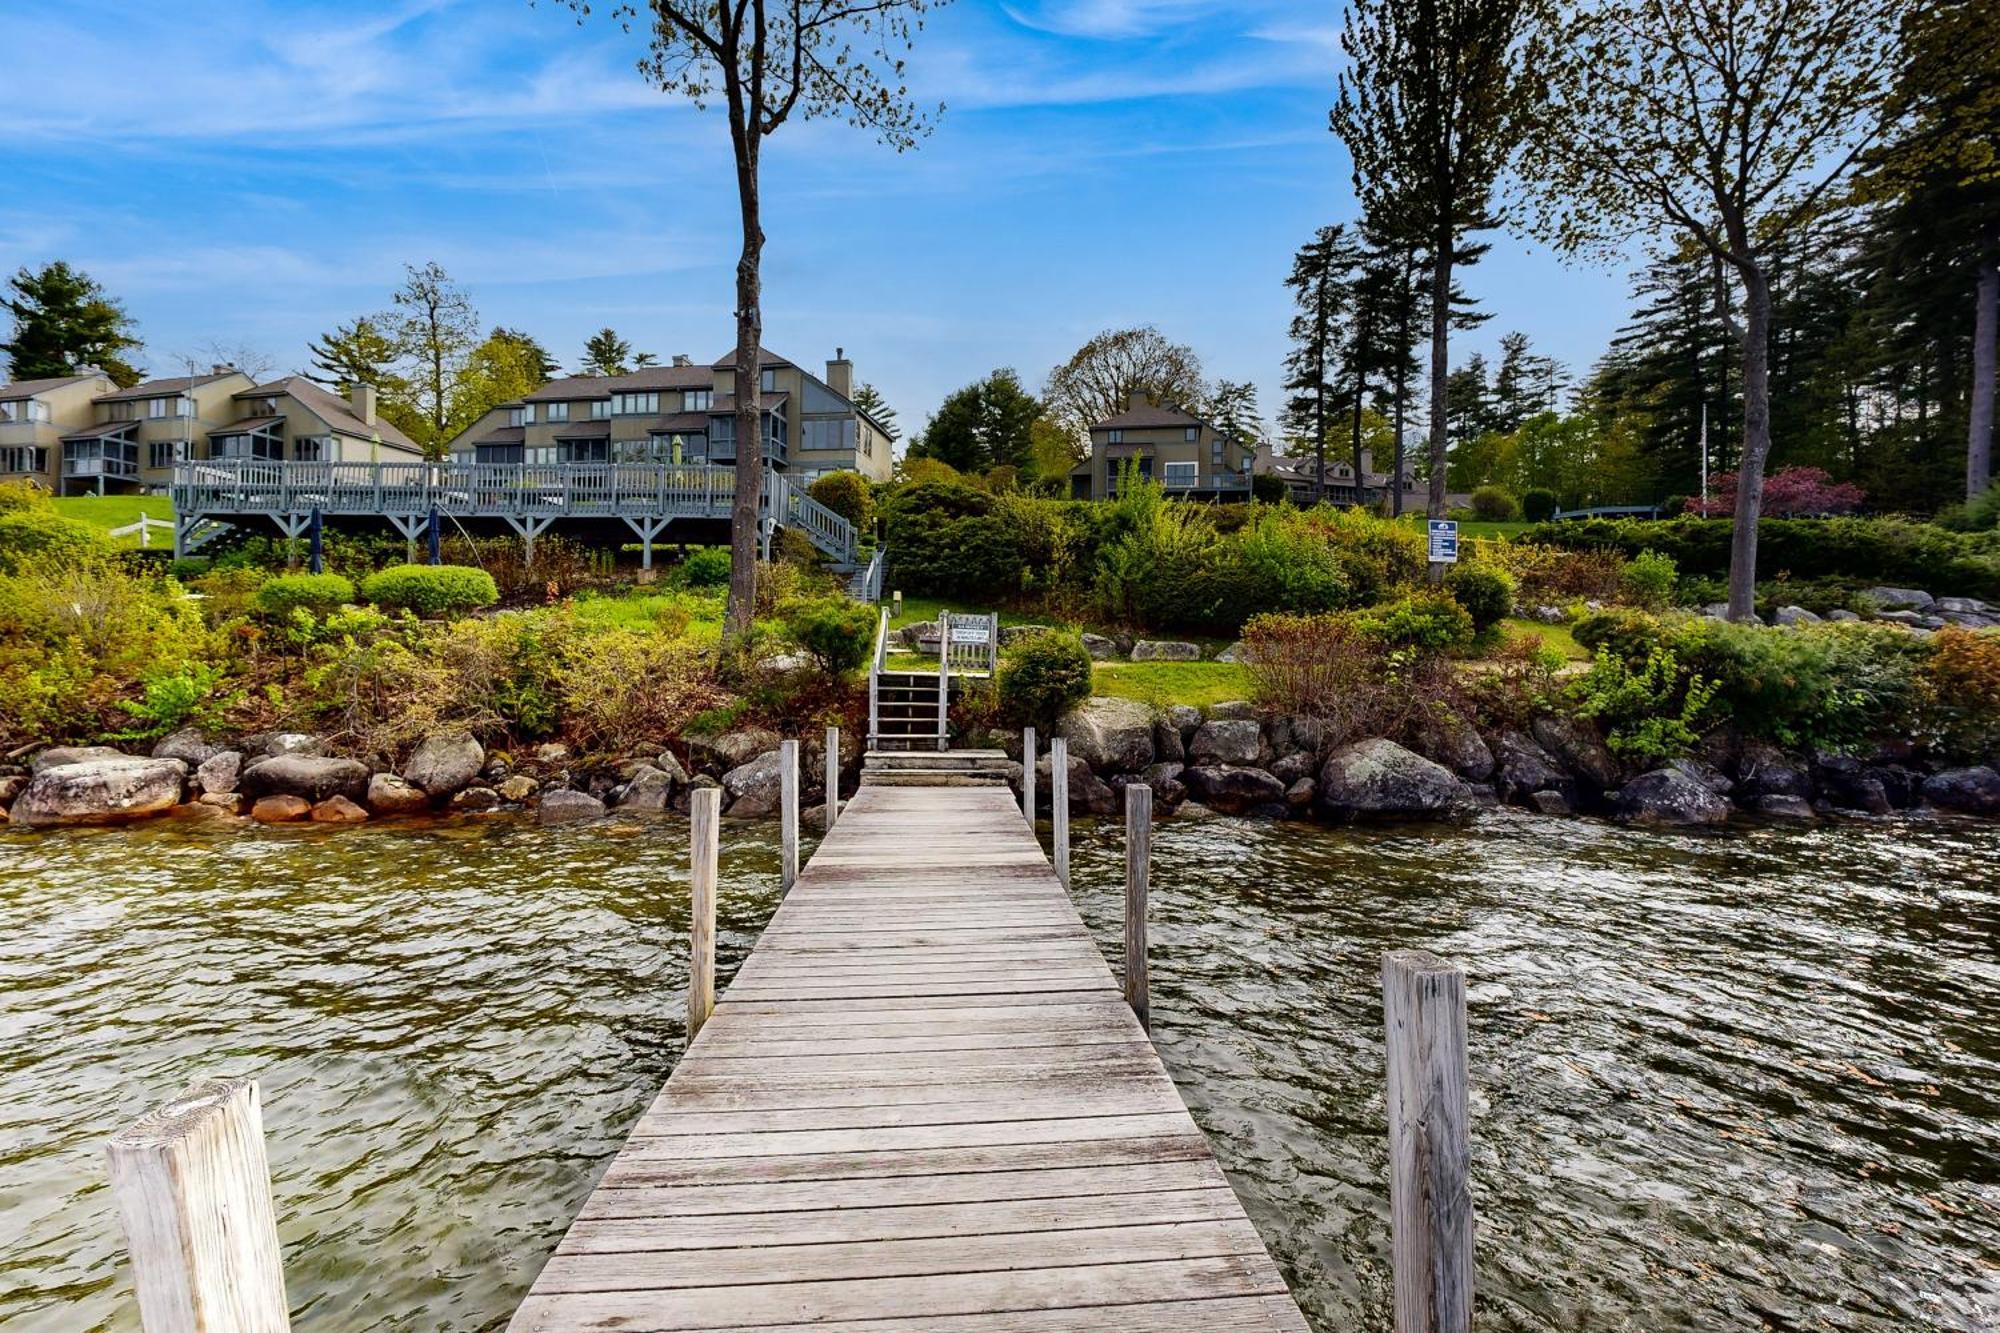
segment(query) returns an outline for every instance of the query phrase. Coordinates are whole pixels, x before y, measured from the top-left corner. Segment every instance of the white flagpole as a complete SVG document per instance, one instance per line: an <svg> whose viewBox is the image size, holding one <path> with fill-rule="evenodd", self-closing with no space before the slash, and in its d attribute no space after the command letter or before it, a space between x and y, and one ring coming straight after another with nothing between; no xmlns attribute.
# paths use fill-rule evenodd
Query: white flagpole
<svg viewBox="0 0 2000 1333"><path fill-rule="evenodd" d="M1701 489L1702 503L1705 512L1709 499L1709 476L1708 415L1706 403L1702 404L1700 445Z"/></svg>

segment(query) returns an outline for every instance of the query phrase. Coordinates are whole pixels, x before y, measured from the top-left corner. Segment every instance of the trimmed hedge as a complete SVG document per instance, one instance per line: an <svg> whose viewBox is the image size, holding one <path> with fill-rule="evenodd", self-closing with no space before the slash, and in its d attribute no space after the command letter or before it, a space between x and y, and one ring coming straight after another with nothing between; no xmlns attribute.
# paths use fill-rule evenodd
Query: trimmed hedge
<svg viewBox="0 0 2000 1333"><path fill-rule="evenodd" d="M1010 717L1025 723L1042 725L1055 723L1063 713L1092 695L1094 667L1079 634L1050 631L1029 635L1010 651L1000 667L998 685L999 701Z"/></svg>
<svg viewBox="0 0 2000 1333"><path fill-rule="evenodd" d="M253 601L257 612L278 619L288 619L294 610L302 609L317 615L324 615L354 601L357 591L350 580L336 573L281 575L268 580L259 587Z"/></svg>
<svg viewBox="0 0 2000 1333"><path fill-rule="evenodd" d="M402 565L381 570L364 580L360 593L368 601L385 608L410 610L424 617L452 615L495 603L499 595L493 578L481 568L447 565Z"/></svg>
<svg viewBox="0 0 2000 1333"><path fill-rule="evenodd" d="M2000 600L2000 534L1964 533L1896 518L1843 518L1823 519L1764 519L1759 523L1759 578L1787 575L1793 579L1849 578L1864 583L1916 587L1938 595L1961 595ZM1728 573L1732 520L1687 518L1661 520L1573 520L1541 524L1522 535L1520 540L1580 550L1609 550L1633 558L1649 548L1671 558L1684 577L1725 578Z"/></svg>

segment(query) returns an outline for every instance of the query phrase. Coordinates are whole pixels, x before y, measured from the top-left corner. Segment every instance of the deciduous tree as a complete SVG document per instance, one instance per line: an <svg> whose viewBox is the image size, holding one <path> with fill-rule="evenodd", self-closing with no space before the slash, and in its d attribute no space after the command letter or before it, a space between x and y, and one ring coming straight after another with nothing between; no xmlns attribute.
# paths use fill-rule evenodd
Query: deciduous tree
<svg viewBox="0 0 2000 1333"><path fill-rule="evenodd" d="M10 379L54 378L73 374L79 366L93 365L104 371L119 387L132 387L143 375L122 354L141 347L131 315L89 275L58 259L35 272L24 266L10 279L0 303L12 316L12 335L0 348L6 354Z"/></svg>
<svg viewBox="0 0 2000 1333"><path fill-rule="evenodd" d="M401 375L408 385L414 422L403 427L428 454L438 456L453 433L453 397L473 350L479 344L478 317L471 301L435 260L421 266L406 265L406 282L392 295L393 308L378 319L397 350Z"/></svg>
<svg viewBox="0 0 2000 1333"><path fill-rule="evenodd" d="M1078 440L1086 440L1091 425L1128 409L1136 393L1145 393L1157 404L1199 414L1204 410L1209 394L1200 359L1190 347L1175 343L1151 326L1101 332L1083 345L1069 360L1049 373L1042 395L1051 415Z"/></svg>

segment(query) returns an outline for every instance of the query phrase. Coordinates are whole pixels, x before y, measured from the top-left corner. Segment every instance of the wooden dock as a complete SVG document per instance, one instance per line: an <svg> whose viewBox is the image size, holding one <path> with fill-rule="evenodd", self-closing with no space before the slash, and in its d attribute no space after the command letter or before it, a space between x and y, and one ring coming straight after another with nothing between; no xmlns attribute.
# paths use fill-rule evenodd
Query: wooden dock
<svg viewBox="0 0 2000 1333"><path fill-rule="evenodd" d="M1306 1330L1297 1306L1006 787L866 786L841 814L658 1097L609 1167L514 1318L512 1330L788 1329L1037 1333L1077 1330Z"/></svg>

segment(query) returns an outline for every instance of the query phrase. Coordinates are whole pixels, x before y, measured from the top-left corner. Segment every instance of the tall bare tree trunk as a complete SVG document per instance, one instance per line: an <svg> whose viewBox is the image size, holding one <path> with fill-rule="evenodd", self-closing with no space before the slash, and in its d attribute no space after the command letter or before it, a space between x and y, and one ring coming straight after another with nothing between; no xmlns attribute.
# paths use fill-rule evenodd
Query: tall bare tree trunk
<svg viewBox="0 0 2000 1333"><path fill-rule="evenodd" d="M761 254L765 237L761 228L758 164L759 142L753 131L743 130L736 157L743 242L736 273L737 341L734 376L736 437L735 485L731 516L731 574L726 608L725 637L734 640L748 631L754 619L763 461L761 422Z"/></svg>
<svg viewBox="0 0 2000 1333"><path fill-rule="evenodd" d="M1769 336L1772 312L1768 280L1760 267L1753 261L1738 265L1745 290L1745 326L1743 344L1744 431L1732 537L1729 579L1728 618L1733 621L1753 621L1757 572L1758 528L1766 464L1771 446L1769 383Z"/></svg>
<svg viewBox="0 0 2000 1333"><path fill-rule="evenodd" d="M1992 485L1992 442L1995 420L1996 360L2000 358L2000 252L2000 230L1988 225L1984 255L1978 269L1976 294L1966 478L1968 501L1982 495Z"/></svg>
<svg viewBox="0 0 2000 1333"><path fill-rule="evenodd" d="M1430 424L1429 454L1430 468L1427 514L1432 518L1445 518L1446 500L1448 384L1448 338L1453 237L1448 231L1436 239L1432 274Z"/></svg>
<svg viewBox="0 0 2000 1333"><path fill-rule="evenodd" d="M1411 347L1411 329L1415 252L1413 247L1406 247L1403 252L1404 258L1401 283L1398 292L1399 323L1396 347L1394 447L1392 516L1401 517L1404 506L1403 475L1405 460L1405 446L1407 375L1406 365Z"/></svg>

